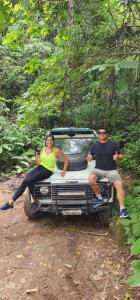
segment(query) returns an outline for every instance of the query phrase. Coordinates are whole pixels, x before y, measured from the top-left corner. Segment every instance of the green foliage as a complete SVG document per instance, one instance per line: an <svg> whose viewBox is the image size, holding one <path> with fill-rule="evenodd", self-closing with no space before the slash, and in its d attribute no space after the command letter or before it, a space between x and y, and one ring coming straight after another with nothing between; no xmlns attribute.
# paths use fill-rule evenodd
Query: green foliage
<svg viewBox="0 0 140 300"><path fill-rule="evenodd" d="M140 285L140 274L135 273L137 274L130 276L129 275L128 281L128 285L132 287L139 287Z"/></svg>
<svg viewBox="0 0 140 300"><path fill-rule="evenodd" d="M132 255L136 255L140 253L140 239L137 239L132 245L131 247L131 251ZM140 225L140 224L139 223L139 225Z"/></svg>
<svg viewBox="0 0 140 300"><path fill-rule="evenodd" d="M0 110L4 116L6 115L17 123L23 128L44 126L48 128L56 126L84 126L97 128L103 125L110 129L110 133L116 136L124 148L124 158L120 166L135 176L140 176L140 148L138 130L140 106L139 101L139 76L140 72L138 22L139 2L130 3L118 0L108 1L96 1L84 0L79 2L52 1L27 1L23 0L19 2L2 0L0 6L2 14L1 25L5 27L2 30L0 52L0 68L2 101L0 101ZM5 146L10 143L4 142Z"/></svg>
<svg viewBox="0 0 140 300"><path fill-rule="evenodd" d="M130 269L134 270L134 269L138 272L140 272L140 260L133 260L130 265Z"/></svg>
<svg viewBox="0 0 140 300"><path fill-rule="evenodd" d="M52 118L57 120L52 124L74 126L81 126L84 120L85 126L90 126L98 127L103 123L110 128L113 133L120 128L125 131L131 123L137 123L137 118L139 114L139 105L138 100L139 90L138 86L139 70L139 58L137 54L139 50L138 20L139 6L139 2L135 1L133 4L119 0L109 1L97 1L83 0L79 5L76 1L70 6L70 2L60 1L37 2L32 0L28 1L23 0L18 3L3 0L1 5L2 11L2 23L8 21L8 25L2 37L2 47L3 51L2 68L6 72L2 79L2 92L4 97L11 100L12 104L18 109L18 120L24 127L27 124L39 124L42 118L47 120ZM6 49L8 49L8 55L4 54Z"/></svg>
<svg viewBox="0 0 140 300"><path fill-rule="evenodd" d="M121 224L124 226L128 241L131 245L130 252L131 250L131 255L136 256L140 254L140 185L132 185L130 191L131 191L127 197L126 198L126 202L127 208L129 212L130 219L124 219L120 220ZM140 260L133 260L131 264L131 269L134 270L134 275L129 276L128 281L128 285L132 287L136 287L140 286L140 267L139 269L140 264Z"/></svg>
<svg viewBox="0 0 140 300"><path fill-rule="evenodd" d="M133 227L133 235L137 238L139 238L140 236L140 223L136 223L138 224L134 224Z"/></svg>
<svg viewBox="0 0 140 300"><path fill-rule="evenodd" d="M1 93L0 104L0 113L4 117L0 117L0 132L1 172L10 171L22 172L31 166L33 162L33 149L42 145L45 129L60 126L73 126L90 127L96 129L102 126L107 126L114 140L118 141L123 149L123 159L119 165L133 176L140 176L140 108L139 95L140 91L139 82L140 70L139 47L140 42L139 31L139 18L140 4L139 0L131 1L113 0L93 1L89 0L75 1L29 1L23 0L19 1L1 0L0 7L1 14L0 23L0 89ZM137 243L140 233L140 204L139 187L135 187L127 198L127 205L131 220L120 220L125 227L129 242L132 246L132 252L136 253L139 249ZM133 286L139 285L140 277L136 270L134 275L127 281Z"/></svg>
<svg viewBox="0 0 140 300"><path fill-rule="evenodd" d="M140 176L140 140L137 140L137 141L129 143L124 147L124 157L121 163L121 165L123 168L123 169L127 170L132 173L130 174L133 175Z"/></svg>
<svg viewBox="0 0 140 300"><path fill-rule="evenodd" d="M132 190L132 195L135 196L140 196L140 186L138 185L139 186L134 186Z"/></svg>
<svg viewBox="0 0 140 300"><path fill-rule="evenodd" d="M32 128L28 126L28 128L21 129L15 124L11 124L7 118L1 117L0 120L0 142L1 164L1 173L5 172L6 173L13 171L14 172L22 172L29 168L33 164L34 158L34 153L36 148L41 148L43 143L44 135L45 133L43 129Z"/></svg>
<svg viewBox="0 0 140 300"><path fill-rule="evenodd" d="M135 260L131 262L130 268L134 271L134 275L129 276L128 281L128 285L132 287L139 287L140 285L140 260Z"/></svg>
<svg viewBox="0 0 140 300"><path fill-rule="evenodd" d="M130 173L134 178L134 176L139 177L140 175L140 128L137 124L133 124L133 125L128 126L125 132L122 129L115 134L111 136L113 139L119 143L123 153L123 157L122 161L119 162L119 166L128 173Z"/></svg>

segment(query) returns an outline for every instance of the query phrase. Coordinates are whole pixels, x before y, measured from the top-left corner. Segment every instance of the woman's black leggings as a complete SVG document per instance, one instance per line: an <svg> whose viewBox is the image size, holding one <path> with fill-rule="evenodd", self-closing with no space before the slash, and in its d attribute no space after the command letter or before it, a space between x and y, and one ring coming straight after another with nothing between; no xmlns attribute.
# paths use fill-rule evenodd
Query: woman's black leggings
<svg viewBox="0 0 140 300"><path fill-rule="evenodd" d="M49 178L52 174L53 173L49 170L48 170L42 166L37 166L29 173L27 175L18 188L14 194L12 198L15 201L22 195L26 188L27 187L28 187L30 192L32 195L33 196L34 187L34 183L38 181L43 180Z"/></svg>

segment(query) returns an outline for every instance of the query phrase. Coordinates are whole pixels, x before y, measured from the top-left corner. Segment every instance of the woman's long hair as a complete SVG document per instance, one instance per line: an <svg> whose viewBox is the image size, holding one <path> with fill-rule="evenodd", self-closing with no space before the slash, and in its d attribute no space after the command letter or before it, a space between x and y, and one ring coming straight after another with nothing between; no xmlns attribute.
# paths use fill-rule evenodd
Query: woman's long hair
<svg viewBox="0 0 140 300"><path fill-rule="evenodd" d="M46 139L47 141L48 137L51 137L54 143L55 143L55 139L53 134L49 133L51 134L47 134Z"/></svg>

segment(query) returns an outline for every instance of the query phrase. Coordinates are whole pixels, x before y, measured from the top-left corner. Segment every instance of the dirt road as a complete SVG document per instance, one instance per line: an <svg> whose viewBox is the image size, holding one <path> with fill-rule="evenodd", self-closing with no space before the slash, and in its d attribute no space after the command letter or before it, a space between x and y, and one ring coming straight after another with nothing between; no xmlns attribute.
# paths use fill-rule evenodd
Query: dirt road
<svg viewBox="0 0 140 300"><path fill-rule="evenodd" d="M78 217L67 219L61 217L51 216L47 216L35 221L26 219L23 209L23 196L16 204L14 209L0 212L0 239L1 243L0 252L0 300L23 300L27 299L42 300L90 300L127 300L129 299L138 300L140 296L137 292L134 297L126 284L128 272L127 259L128 254L119 247L109 232L108 228L101 227L95 219L93 222L92 218ZM0 184L0 203L5 202L9 200L13 191L19 183L18 179L13 178ZM132 295L129 297L128 293Z"/></svg>

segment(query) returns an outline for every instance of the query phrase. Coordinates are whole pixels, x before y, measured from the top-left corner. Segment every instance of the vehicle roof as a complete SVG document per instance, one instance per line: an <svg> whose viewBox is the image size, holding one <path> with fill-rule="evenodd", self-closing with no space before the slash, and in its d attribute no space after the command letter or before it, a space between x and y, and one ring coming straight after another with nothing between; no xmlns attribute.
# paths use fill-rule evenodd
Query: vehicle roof
<svg viewBox="0 0 140 300"><path fill-rule="evenodd" d="M66 127L62 128L55 128L49 131L51 132L48 132L54 135L68 134L68 135L72 134L70 135L77 134L94 134L92 133L96 134L96 133L93 129L87 128L83 128L69 127Z"/></svg>

